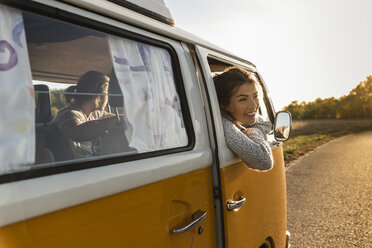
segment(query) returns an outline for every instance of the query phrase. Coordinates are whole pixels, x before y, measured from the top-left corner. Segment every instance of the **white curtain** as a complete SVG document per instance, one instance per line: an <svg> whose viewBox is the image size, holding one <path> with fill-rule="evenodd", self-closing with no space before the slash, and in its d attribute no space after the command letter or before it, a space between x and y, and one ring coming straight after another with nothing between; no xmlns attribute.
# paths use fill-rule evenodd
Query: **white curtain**
<svg viewBox="0 0 372 248"><path fill-rule="evenodd" d="M113 36L108 36L108 40L113 66L123 94L124 102L125 128L125 133L131 147L135 148L140 152L145 152L163 149L185 146L188 142L187 136L184 125L178 95L176 91L170 55L165 49L156 47L126 39Z"/></svg>
<svg viewBox="0 0 372 248"><path fill-rule="evenodd" d="M26 41L22 13L19 11L0 4L0 102L0 173L10 171L19 170L22 165L33 164L35 157L35 128L34 119L35 107L34 94Z"/></svg>

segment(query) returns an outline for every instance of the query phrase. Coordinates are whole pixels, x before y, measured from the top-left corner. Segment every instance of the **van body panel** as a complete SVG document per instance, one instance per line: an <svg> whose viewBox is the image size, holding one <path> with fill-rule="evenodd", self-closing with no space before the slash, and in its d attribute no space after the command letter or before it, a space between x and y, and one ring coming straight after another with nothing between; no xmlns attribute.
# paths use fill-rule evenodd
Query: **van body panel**
<svg viewBox="0 0 372 248"><path fill-rule="evenodd" d="M251 68L250 65L243 64L239 61L203 47L196 46L196 50L204 75L211 105L211 114L213 118L218 150L218 157L220 184L222 195L222 202L224 221L224 229L225 243L226 247L259 247L268 239L274 243L276 247L285 247L286 219L286 190L283 151L281 146L273 147L273 152L274 164L273 169L266 171L260 171L248 168L227 146L224 135L220 110L212 75L207 58L210 57L215 58L232 65L239 65L249 69L255 72L255 68ZM238 210L228 211L226 205L229 200L238 201L241 197L245 197L246 201ZM268 140L274 140L273 134L269 134ZM273 108L270 104L267 108Z"/></svg>
<svg viewBox="0 0 372 248"><path fill-rule="evenodd" d="M120 193L44 215L0 228L0 244L10 247L152 247L215 247L215 231L211 174L211 167L203 169ZM171 229L181 225L190 219L193 213L198 210L207 211L207 217L200 225L189 231L179 235L169 234ZM203 233L199 236L198 229L201 225Z"/></svg>
<svg viewBox="0 0 372 248"><path fill-rule="evenodd" d="M0 191L3 197L0 198L0 226L2 226L72 206L90 201L152 183L204 168L207 168L212 163L212 155L209 149L188 152L186 153L169 155L165 157L159 157L113 165L66 173L19 181L0 185Z"/></svg>
<svg viewBox="0 0 372 248"><path fill-rule="evenodd" d="M0 191L6 192L7 197L0 198L0 226L16 222L89 201L128 190L137 187L207 167L212 163L212 154L210 148L208 134L204 131L207 129L204 110L193 66L180 43L162 36L145 31L98 15L96 20L134 32L155 40L159 40L168 44L175 50L180 65L186 96L189 100L188 105L195 135L195 142L193 150L180 153L169 154L165 156L159 156L138 161L132 161L84 170L52 175L10 183L0 185ZM93 19L95 14L80 10L75 7L68 6L64 9ZM56 6L62 8L63 3L56 2ZM57 198L65 200L62 201L52 201ZM53 1L47 2L53 6Z"/></svg>
<svg viewBox="0 0 372 248"><path fill-rule="evenodd" d="M242 162L236 163L223 168L220 170L223 193L223 202L225 203L229 200L237 201L241 195L246 199L245 203L236 211L228 211L224 207L225 231L225 236L228 247L259 247L269 236L274 242L276 247L285 247L286 219L286 195L285 174L282 151L282 146L273 149L274 165L272 170L268 171L261 171L250 169Z"/></svg>

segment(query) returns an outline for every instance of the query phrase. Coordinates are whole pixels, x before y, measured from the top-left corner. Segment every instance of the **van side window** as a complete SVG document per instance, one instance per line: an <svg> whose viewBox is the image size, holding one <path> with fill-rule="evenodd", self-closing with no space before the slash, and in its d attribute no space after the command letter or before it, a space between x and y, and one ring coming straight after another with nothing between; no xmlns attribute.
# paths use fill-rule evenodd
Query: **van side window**
<svg viewBox="0 0 372 248"><path fill-rule="evenodd" d="M225 62L223 62L211 57L208 57L208 61L210 69L212 73L212 77L221 73L226 69L232 66L233 66L233 64L229 64ZM265 95L264 92L260 92L261 97L259 98L260 102L259 113L265 120L270 121L269 115L266 104L265 105L264 99ZM253 72L253 73L256 78L257 82L260 82L259 77L256 72ZM252 71L247 68L244 68L250 71ZM263 91L263 86L262 89Z"/></svg>
<svg viewBox="0 0 372 248"><path fill-rule="evenodd" d="M184 123L178 90L176 84L171 54L166 46L162 47L113 35L27 12L22 12L35 97L35 166L30 163L30 169L39 167L106 158L119 157L187 146L189 141Z"/></svg>

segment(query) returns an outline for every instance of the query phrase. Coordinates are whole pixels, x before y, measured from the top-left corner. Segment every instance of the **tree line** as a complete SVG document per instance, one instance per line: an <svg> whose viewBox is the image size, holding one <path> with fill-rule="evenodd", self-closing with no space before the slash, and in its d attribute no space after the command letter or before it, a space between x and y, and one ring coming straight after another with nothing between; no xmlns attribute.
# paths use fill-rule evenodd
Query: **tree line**
<svg viewBox="0 0 372 248"><path fill-rule="evenodd" d="M359 83L355 88L351 90L349 94L338 98L333 97L324 99L318 98L314 101L310 102L303 102L293 101L287 106L283 110L291 112L293 119L325 119L358 118L372 117L372 75L368 75L366 80Z"/></svg>

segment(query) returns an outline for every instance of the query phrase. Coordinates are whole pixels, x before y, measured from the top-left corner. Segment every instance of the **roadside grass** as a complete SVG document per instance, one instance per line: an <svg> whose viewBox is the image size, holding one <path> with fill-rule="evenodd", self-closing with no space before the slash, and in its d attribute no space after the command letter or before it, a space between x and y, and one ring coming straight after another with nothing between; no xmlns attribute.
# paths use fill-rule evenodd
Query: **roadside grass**
<svg viewBox="0 0 372 248"><path fill-rule="evenodd" d="M283 144L284 157L286 165L290 162L321 145L335 138L349 134L368 130L372 130L372 118L365 118L367 119L347 120L294 120L290 139Z"/></svg>

